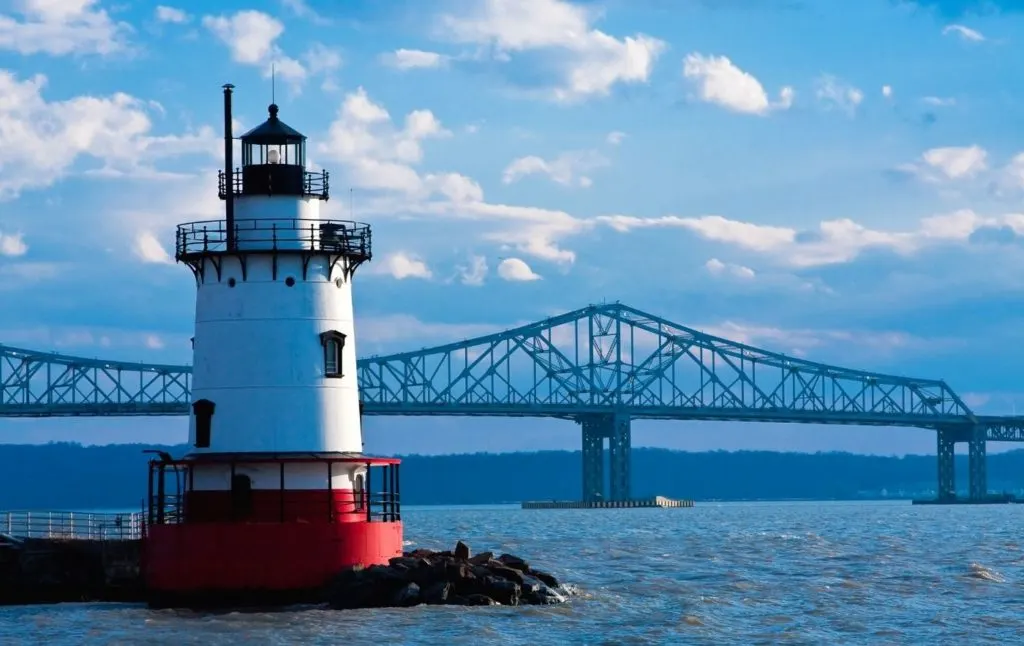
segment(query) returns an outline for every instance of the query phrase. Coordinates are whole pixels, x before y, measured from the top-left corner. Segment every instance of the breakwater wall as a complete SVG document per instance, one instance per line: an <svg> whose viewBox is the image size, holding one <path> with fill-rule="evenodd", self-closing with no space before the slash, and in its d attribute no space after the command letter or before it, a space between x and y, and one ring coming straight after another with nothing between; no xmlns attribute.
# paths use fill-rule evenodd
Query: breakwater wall
<svg viewBox="0 0 1024 646"><path fill-rule="evenodd" d="M28 538L18 538L0 533L0 605L15 605L45 603L96 601L138 602L145 600L140 569L141 557L141 540L107 540Z"/></svg>

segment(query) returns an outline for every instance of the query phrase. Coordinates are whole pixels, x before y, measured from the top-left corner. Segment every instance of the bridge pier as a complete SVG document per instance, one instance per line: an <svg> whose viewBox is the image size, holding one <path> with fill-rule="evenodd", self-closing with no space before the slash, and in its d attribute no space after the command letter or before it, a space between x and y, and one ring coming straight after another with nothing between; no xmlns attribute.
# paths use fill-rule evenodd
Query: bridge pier
<svg viewBox="0 0 1024 646"><path fill-rule="evenodd" d="M936 433L937 441L938 482L937 493L937 501L942 502L953 502L956 498L955 457L956 428L939 428Z"/></svg>
<svg viewBox="0 0 1024 646"><path fill-rule="evenodd" d="M980 502L988 499L986 452L986 442L987 428L981 424L970 426L945 426L937 429L937 451L938 473L937 503L952 503L957 501L955 470L955 445L959 442L967 442L969 451L968 502Z"/></svg>
<svg viewBox="0 0 1024 646"><path fill-rule="evenodd" d="M972 428L969 442L969 496L972 501L980 501L988 498L987 475L986 437L987 428L981 425L976 425Z"/></svg>
<svg viewBox="0 0 1024 646"><path fill-rule="evenodd" d="M591 414L578 416L575 420L581 425L582 443L582 497L585 502L604 500L624 501L631 499L631 420L628 414ZM604 476L604 454L606 437L608 440L610 493L605 497Z"/></svg>

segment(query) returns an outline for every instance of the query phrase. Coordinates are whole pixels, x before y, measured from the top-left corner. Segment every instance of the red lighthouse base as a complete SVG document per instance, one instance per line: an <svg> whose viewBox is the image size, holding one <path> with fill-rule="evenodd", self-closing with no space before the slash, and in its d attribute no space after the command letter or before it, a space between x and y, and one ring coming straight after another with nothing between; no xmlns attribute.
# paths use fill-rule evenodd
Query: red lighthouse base
<svg viewBox="0 0 1024 646"><path fill-rule="evenodd" d="M272 605L321 601L326 587L337 573L354 565L386 564L391 558L402 555L403 533L398 500L398 460L360 457L267 457L258 462L264 470L270 462L283 472L292 464L322 463L329 483L331 474L358 464L366 467L366 483L363 491L337 490L238 489L223 491L196 490L192 487L197 468L209 469L211 460L152 461L150 482L156 491L151 495L150 518L144 542L143 570L150 606L202 607L232 605ZM218 462L235 472L255 462L251 455ZM184 488L178 496L167 495L167 484ZM382 483L374 493L370 488L374 482ZM371 471L381 471L380 478L371 477Z"/></svg>

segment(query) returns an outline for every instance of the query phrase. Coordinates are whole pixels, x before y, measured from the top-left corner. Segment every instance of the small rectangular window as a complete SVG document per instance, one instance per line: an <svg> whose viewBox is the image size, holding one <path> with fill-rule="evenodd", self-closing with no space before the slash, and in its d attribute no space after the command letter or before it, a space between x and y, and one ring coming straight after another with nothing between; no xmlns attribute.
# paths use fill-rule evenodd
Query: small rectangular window
<svg viewBox="0 0 1024 646"><path fill-rule="evenodd" d="M324 349L324 371L325 377L332 378L339 378L343 376L343 368L342 361L345 338L345 334L335 331L321 333L321 342Z"/></svg>
<svg viewBox="0 0 1024 646"><path fill-rule="evenodd" d="M192 406L195 419L195 428L196 432L195 443L195 448L209 448L211 441L212 421L215 405L212 401L204 399L195 401Z"/></svg>

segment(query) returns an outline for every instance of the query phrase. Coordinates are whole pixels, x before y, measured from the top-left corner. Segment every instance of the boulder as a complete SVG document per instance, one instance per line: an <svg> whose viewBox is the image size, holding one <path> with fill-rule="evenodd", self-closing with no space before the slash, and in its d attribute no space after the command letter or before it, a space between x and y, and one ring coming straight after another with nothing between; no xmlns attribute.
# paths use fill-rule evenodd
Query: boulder
<svg viewBox="0 0 1024 646"><path fill-rule="evenodd" d="M327 588L328 606L335 609L406 607L422 604L435 605L509 605L561 603L567 601L570 591L559 584L556 577L546 572L532 569L524 559L505 553L495 559L490 551L472 556L468 545L458 540L454 550L437 552L421 548L390 559L388 565L355 566L338 573Z"/></svg>

